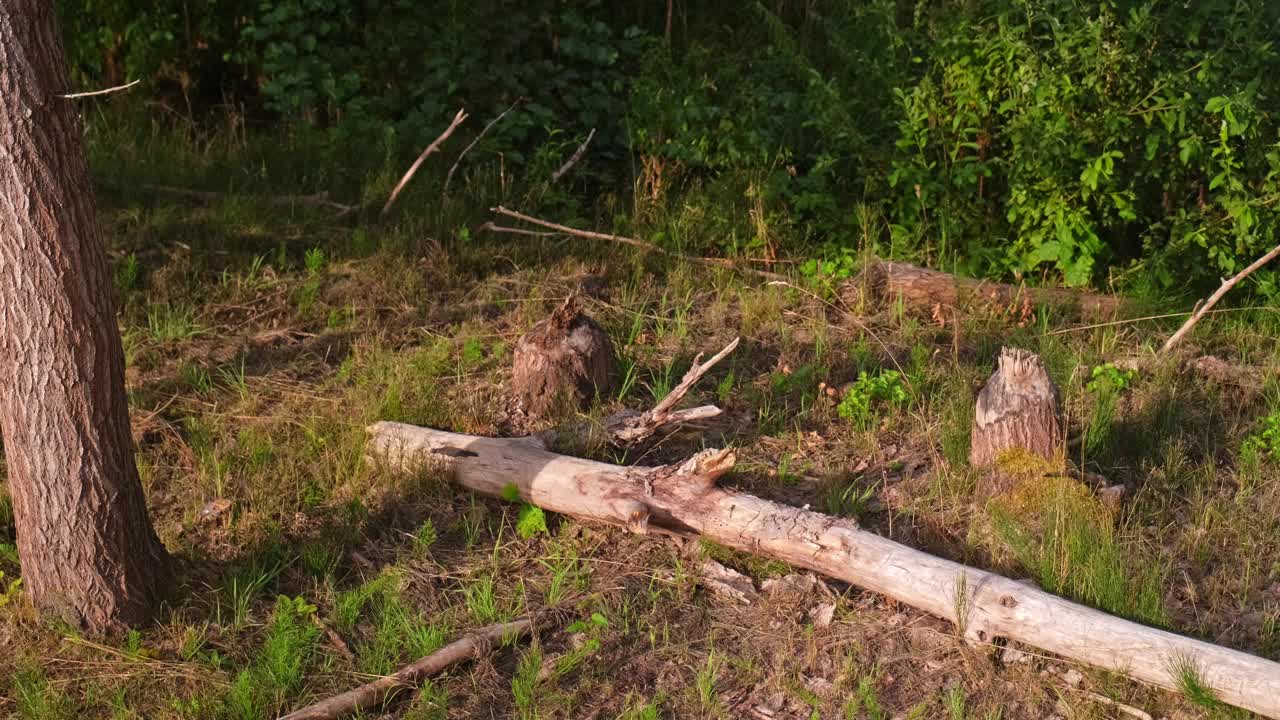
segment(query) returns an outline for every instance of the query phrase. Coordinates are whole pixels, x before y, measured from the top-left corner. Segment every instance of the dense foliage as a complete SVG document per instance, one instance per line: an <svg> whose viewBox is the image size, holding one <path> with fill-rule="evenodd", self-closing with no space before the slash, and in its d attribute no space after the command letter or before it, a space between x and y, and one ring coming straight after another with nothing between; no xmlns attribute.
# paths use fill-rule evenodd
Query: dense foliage
<svg viewBox="0 0 1280 720"><path fill-rule="evenodd" d="M96 0L62 6L72 59L82 83L149 77L180 114L196 117L226 103L324 131L332 143L413 151L438 133L458 106L484 121L524 99L483 146L516 166L562 155L596 127L589 176L657 202L676 189L701 191L747 209L717 233L733 249L822 258L810 271L842 273L858 247L994 276L1040 276L1079 285L1114 280L1176 287L1231 272L1277 242L1277 203L1280 199L1280 58L1276 46L1280 4L1252 0L1187 3L982 0L944 3L834 0L737 4L564 2L559 0L450 2L302 0ZM1275 275L1259 274L1261 291L1275 291Z"/></svg>

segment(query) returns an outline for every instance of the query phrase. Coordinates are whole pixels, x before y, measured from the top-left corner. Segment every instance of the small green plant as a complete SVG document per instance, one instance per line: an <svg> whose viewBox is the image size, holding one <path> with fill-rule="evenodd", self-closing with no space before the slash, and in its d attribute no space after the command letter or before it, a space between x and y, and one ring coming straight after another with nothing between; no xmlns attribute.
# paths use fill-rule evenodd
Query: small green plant
<svg viewBox="0 0 1280 720"><path fill-rule="evenodd" d="M0 570L0 609L11 603L19 594L21 590L22 578L15 578L6 582L4 572Z"/></svg>
<svg viewBox="0 0 1280 720"><path fill-rule="evenodd" d="M116 287L123 293L127 293L138 288L141 272L140 265L136 254L131 253L116 267L115 278Z"/></svg>
<svg viewBox="0 0 1280 720"><path fill-rule="evenodd" d="M1090 379L1086 386L1086 391L1094 396L1093 409L1084 432L1083 449L1086 456L1093 457L1105 448L1111 437L1115 414L1119 398L1130 386L1137 376L1136 371L1120 369L1109 362L1093 368Z"/></svg>
<svg viewBox="0 0 1280 720"><path fill-rule="evenodd" d="M861 487L856 483L846 484L835 482L828 489L826 497L827 512L831 515L854 518L860 517L865 512L870 501L874 497L879 485L879 480Z"/></svg>
<svg viewBox="0 0 1280 720"><path fill-rule="evenodd" d="M696 674L695 683L700 707L705 715L713 715L720 707L719 697L716 692L720 677L720 672L723 664L722 657L713 649L708 655L706 661Z"/></svg>
<svg viewBox="0 0 1280 720"><path fill-rule="evenodd" d="M879 406L897 409L903 406L909 398L906 388L903 384L901 373L895 370L882 370L874 375L870 375L864 371L860 373L858 378L846 392L837 407L837 413L841 418L849 421L861 429L868 429L875 418L874 409Z"/></svg>
<svg viewBox="0 0 1280 720"><path fill-rule="evenodd" d="M517 514L516 527L517 533L523 538L529 538L539 534L546 534L548 530L545 512L540 508L534 505L522 502L519 488L513 483L505 486L502 491L502 496L506 501L521 503Z"/></svg>
<svg viewBox="0 0 1280 720"><path fill-rule="evenodd" d="M541 682L542 653L539 647L534 646L522 653L511 681L512 696L518 713L518 717L524 720L530 720L539 717L538 708L538 692Z"/></svg>
<svg viewBox="0 0 1280 720"><path fill-rule="evenodd" d="M306 250L304 257L304 265L309 276L316 276L322 272L326 264L326 256L322 248L316 247Z"/></svg>
<svg viewBox="0 0 1280 720"><path fill-rule="evenodd" d="M302 598L279 597L262 646L252 664L237 674L229 692L229 704L234 716L246 720L275 714L281 708L286 697L300 686L314 653L321 630L312 618L317 609Z"/></svg>
<svg viewBox="0 0 1280 720"><path fill-rule="evenodd" d="M1280 457L1280 411L1268 415L1261 420L1260 427L1245 439L1242 446L1243 451L1255 453L1259 456L1274 458Z"/></svg>
<svg viewBox="0 0 1280 720"><path fill-rule="evenodd" d="M438 533L431 519L427 518L421 525L414 535L414 547L417 552L424 554L429 553L431 549L438 540Z"/></svg>
<svg viewBox="0 0 1280 720"><path fill-rule="evenodd" d="M484 575L464 585L463 592L466 606L479 625L486 625L495 622L499 619L500 613L493 576Z"/></svg>
<svg viewBox="0 0 1280 720"><path fill-rule="evenodd" d="M1174 657L1167 670L1174 679L1180 692L1191 702L1211 711L1216 711L1222 709L1224 705L1215 692L1205 681L1199 665L1194 658L1186 656Z"/></svg>
<svg viewBox="0 0 1280 720"><path fill-rule="evenodd" d="M152 339L157 342L183 341L204 333L203 329L196 321L194 308L166 304L161 306L153 306L148 311L148 330Z"/></svg>

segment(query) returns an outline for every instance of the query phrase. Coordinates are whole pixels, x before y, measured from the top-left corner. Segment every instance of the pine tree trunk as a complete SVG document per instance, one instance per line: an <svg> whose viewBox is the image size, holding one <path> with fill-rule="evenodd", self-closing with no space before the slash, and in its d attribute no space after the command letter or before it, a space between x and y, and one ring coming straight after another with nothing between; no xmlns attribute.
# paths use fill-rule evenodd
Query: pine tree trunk
<svg viewBox="0 0 1280 720"><path fill-rule="evenodd" d="M1028 451L1050 462L1062 463L1064 441L1057 388L1049 377L1039 356L1024 350L1003 348L998 361L998 367L981 391L977 400L971 435L970 463L976 467L987 468L994 466L1005 452L1016 449Z"/></svg>
<svg viewBox="0 0 1280 720"><path fill-rule="evenodd" d="M135 463L124 385L123 359L110 276L99 234L76 101L57 97L69 91L63 45L52 1L6 0L0 7L0 431L3 435L24 586L35 604L95 632L146 621L154 612L169 573L169 559L149 520Z"/></svg>

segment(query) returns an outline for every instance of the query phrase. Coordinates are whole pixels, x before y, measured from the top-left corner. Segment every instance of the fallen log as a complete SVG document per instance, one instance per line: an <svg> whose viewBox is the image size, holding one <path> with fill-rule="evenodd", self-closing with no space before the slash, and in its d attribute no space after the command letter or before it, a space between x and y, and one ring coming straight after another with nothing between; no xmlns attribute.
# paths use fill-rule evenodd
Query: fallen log
<svg viewBox="0 0 1280 720"><path fill-rule="evenodd" d="M1125 298L1062 288L1035 288L1022 285L1010 285L962 277L901 262L881 261L868 265L860 275L845 285L843 294L848 304L852 291L862 291L881 304L901 302L907 310L930 315L942 308L980 309L1001 315L1029 316L1037 306L1050 306L1088 318L1113 318L1130 304Z"/></svg>
<svg viewBox="0 0 1280 720"><path fill-rule="evenodd" d="M452 665L483 654L496 643L525 635L533 631L535 625L531 619L525 618L510 622L494 624L467 635L437 651L391 674L339 695L331 697L283 716L279 720L329 720L383 705L397 693L418 686L427 678L437 674Z"/></svg>
<svg viewBox="0 0 1280 720"><path fill-rule="evenodd" d="M1188 680L1212 691L1220 701L1280 719L1280 663L1125 620L1000 576L929 555L859 528L854 522L780 504L716 486L717 479L731 470L736 460L731 450L705 450L679 466L625 467L551 453L532 438L498 439L459 434L382 421L369 427L369 456L391 468L410 470L426 464L447 468L460 486L491 497L505 497L514 486L526 502L576 518L619 525L637 533L656 532L698 535L732 548L788 562L878 592L955 623L964 638L981 644L1007 638L1174 691L1187 687Z"/></svg>

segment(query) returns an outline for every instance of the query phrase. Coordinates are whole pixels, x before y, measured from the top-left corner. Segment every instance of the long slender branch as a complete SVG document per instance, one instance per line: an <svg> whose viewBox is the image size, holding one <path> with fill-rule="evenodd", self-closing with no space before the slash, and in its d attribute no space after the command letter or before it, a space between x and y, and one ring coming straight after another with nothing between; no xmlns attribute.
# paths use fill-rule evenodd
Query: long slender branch
<svg viewBox="0 0 1280 720"><path fill-rule="evenodd" d="M582 230L544 220L499 206L491 209L494 213L553 230L563 234L592 239L604 240L633 246L696 264L723 269L728 269L773 280L785 280L784 276L774 273L740 266L729 259L697 257L671 251L649 242L625 236ZM499 231L511 231L508 229L499 229Z"/></svg>
<svg viewBox="0 0 1280 720"><path fill-rule="evenodd" d="M596 129L592 128L585 140L576 150L572 155L552 176L550 180L551 185L557 182L575 165L581 160L596 133Z"/></svg>
<svg viewBox="0 0 1280 720"><path fill-rule="evenodd" d="M440 146L468 117L464 109L460 109L449 126L419 156L396 185L381 212L382 215L386 215L402 190L430 154L437 151Z"/></svg>
<svg viewBox="0 0 1280 720"><path fill-rule="evenodd" d="M535 628L534 621L528 617L510 622L491 625L469 634L433 653L424 657L392 674L336 696L321 701L283 716L280 720L329 720L383 705L398 692L417 687L423 680L440 672L452 665L483 654L497 642L531 633Z"/></svg>
<svg viewBox="0 0 1280 720"><path fill-rule="evenodd" d="M1206 313L1233 287L1243 279L1275 258L1280 255L1280 244L1235 275L1224 281L1220 287L1202 304L1197 308L1195 312L1162 347L1161 352L1166 353L1183 339L1183 338Z"/></svg>
<svg viewBox="0 0 1280 720"><path fill-rule="evenodd" d="M98 96L109 94L126 90L140 83L142 79L138 79L129 83L100 90L85 92L59 95L60 98L69 99L74 99Z"/></svg>
<svg viewBox="0 0 1280 720"><path fill-rule="evenodd" d="M485 137L487 133L505 117L509 113L526 99L522 97L516 100L512 105L490 121L482 130L472 142L466 146L455 161L448 172L442 193L442 196L447 196L452 179L461 162L468 153Z"/></svg>

